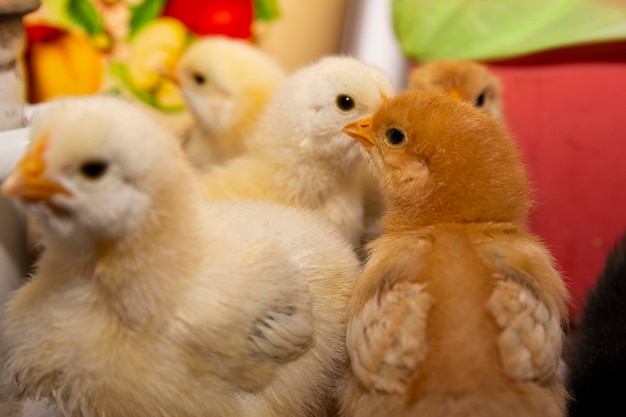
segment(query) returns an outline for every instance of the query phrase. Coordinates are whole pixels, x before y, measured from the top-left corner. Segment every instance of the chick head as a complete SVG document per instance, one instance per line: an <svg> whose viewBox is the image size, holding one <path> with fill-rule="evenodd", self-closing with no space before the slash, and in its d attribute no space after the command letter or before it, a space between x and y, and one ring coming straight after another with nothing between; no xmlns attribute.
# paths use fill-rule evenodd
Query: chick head
<svg viewBox="0 0 626 417"><path fill-rule="evenodd" d="M461 60L444 60L430 62L422 65L413 70L409 77L409 89L434 90L447 94L451 97L466 101L495 118L501 120L502 114L501 84L498 78L489 71L486 66L473 61Z"/></svg>
<svg viewBox="0 0 626 417"><path fill-rule="evenodd" d="M342 132L343 125L372 113L387 99L393 95L392 83L386 74L378 68L346 56L329 56L299 70L290 76L278 89L267 109L264 119L264 127L267 131L262 136L266 146L275 149L286 146L297 147L301 152L333 158L343 163L359 160L360 156L359 146Z"/></svg>
<svg viewBox="0 0 626 417"><path fill-rule="evenodd" d="M344 131L358 140L364 145L379 176L389 209L387 224L394 222L412 227L438 223L501 222L523 223L531 206L526 172L515 144L503 125L467 103L452 99L440 93L428 91L407 91L389 100L373 115L346 126Z"/></svg>
<svg viewBox="0 0 626 417"><path fill-rule="evenodd" d="M275 89L286 78L286 73L276 61L263 51L246 41L219 36L204 37L191 45L183 54L175 68L176 79L189 109L205 132L218 134L230 131L241 121L251 119L252 113L265 104Z"/></svg>
<svg viewBox="0 0 626 417"><path fill-rule="evenodd" d="M131 104L112 97L87 97L67 99L49 103L35 115L31 129L29 146L24 157L2 185L2 192L6 195L20 200L39 222L43 235L57 237L74 246L89 242L111 240L139 226L147 220L157 218L160 210L155 203L155 195L166 194L177 183L180 164L173 161L183 161L182 152L176 139L154 125L147 115Z"/></svg>

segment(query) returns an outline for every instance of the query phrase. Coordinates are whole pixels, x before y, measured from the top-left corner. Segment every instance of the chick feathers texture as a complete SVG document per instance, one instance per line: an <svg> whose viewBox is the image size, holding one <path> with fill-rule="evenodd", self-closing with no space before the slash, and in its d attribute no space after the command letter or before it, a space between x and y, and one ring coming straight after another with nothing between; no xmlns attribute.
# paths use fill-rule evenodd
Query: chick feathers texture
<svg viewBox="0 0 626 417"><path fill-rule="evenodd" d="M501 95L502 87L499 79L484 65L474 61L464 60L443 60L429 62L418 66L409 73L408 88L422 90L438 91L467 102L482 110L486 113L499 120L503 120L503 107Z"/></svg>
<svg viewBox="0 0 626 417"><path fill-rule="evenodd" d="M601 414L605 416L623 416L626 412L623 395L623 379L626 372L626 306L623 301L626 294L626 234L623 234L606 257L605 265L593 288L589 292L570 341L570 345L566 355L567 371L566 382L571 398L568 404L568 417L586 417Z"/></svg>
<svg viewBox="0 0 626 417"><path fill-rule="evenodd" d="M196 176L175 138L156 128L130 105L111 98L88 98L63 101L41 111L32 125L31 166L43 168L34 182L50 181L64 189L47 200L25 200L26 208L37 215L46 249L30 281L14 293L7 306L3 329L6 335L7 369L24 398L48 398L65 417L136 416L291 416L324 415L335 389L335 380L346 360L345 341L346 304L360 267L348 242L314 213L265 202L203 202ZM2 187L6 194L24 174L17 172ZM107 167L94 177L93 164Z"/></svg>
<svg viewBox="0 0 626 417"><path fill-rule="evenodd" d="M203 179L205 197L210 200L243 197L259 200L270 200L284 204L316 210L346 234L355 246L359 245L363 229L363 182L362 157L358 144L340 130L344 125L374 112L384 100L393 94L391 82L382 70L349 57L329 56L303 68L293 74L279 87L248 141L249 151L225 165L216 167L207 172Z"/></svg>
<svg viewBox="0 0 626 417"><path fill-rule="evenodd" d="M525 170L511 138L500 123L469 105L431 91L408 91L388 101L375 113L366 133L375 144L366 146L374 167L377 171L388 208L382 223L384 233L368 245L369 258L350 302L347 342L353 370L344 387L342 409L345 416L465 416L479 417L563 416L565 396L561 381L555 375L561 349L560 321L565 317L566 289L546 247L522 226L532 205Z"/></svg>
<svg viewBox="0 0 626 417"><path fill-rule="evenodd" d="M187 106L197 122L184 142L184 149L195 167L203 171L216 164L222 163L244 152L246 138L250 133L260 114L276 89L286 79L286 71L268 54L246 41L219 36L212 36L199 39L186 50L177 64L175 71Z"/></svg>

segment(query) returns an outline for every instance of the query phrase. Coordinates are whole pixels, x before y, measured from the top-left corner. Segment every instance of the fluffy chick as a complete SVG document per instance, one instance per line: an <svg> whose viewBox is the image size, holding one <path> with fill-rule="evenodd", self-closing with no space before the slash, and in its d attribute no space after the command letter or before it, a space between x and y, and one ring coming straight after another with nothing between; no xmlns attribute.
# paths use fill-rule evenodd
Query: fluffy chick
<svg viewBox="0 0 626 417"><path fill-rule="evenodd" d="M567 365L566 379L568 391L571 396L568 406L568 417L588 417L600 414L604 416L626 416L626 406L623 396L623 379L626 372L626 306L623 301L626 296L626 235L624 233L607 256L604 268L595 285L588 293L585 304L571 337L568 352L565 356Z"/></svg>
<svg viewBox="0 0 626 417"><path fill-rule="evenodd" d="M175 68L175 79L179 85L188 108L197 122L184 142L185 150L192 163L200 170L225 161L242 153L245 149L245 140L258 116L279 84L286 78L286 71L270 56L247 41L219 36L212 36L199 39L185 51Z"/></svg>
<svg viewBox="0 0 626 417"><path fill-rule="evenodd" d="M426 63L413 69L409 75L409 89L413 89L437 91L447 94L451 97L467 101L498 120L502 120L503 116L500 80L493 74L489 70L486 66L474 61L462 60L443 60Z"/></svg>
<svg viewBox="0 0 626 417"><path fill-rule="evenodd" d="M388 100L374 116L346 126L345 131L363 143L377 169L388 207L382 223L384 234L369 244L369 258L350 303L347 339L353 374L348 378L343 395L343 409L346 416L496 417L563 416L565 398L562 383L555 375L560 356L562 335L560 322L565 316L566 289L546 247L522 226L531 206L526 175L513 141L502 124L465 103L435 92L409 91Z"/></svg>
<svg viewBox="0 0 626 417"><path fill-rule="evenodd" d="M336 374L346 359L345 345L346 303L360 266L347 240L314 213L265 202L203 202L196 174L185 158L177 139L154 126L135 107L112 98L85 98L59 102L42 111L33 124L30 151L1 188L5 194L21 200L38 219L46 248L30 281L14 293L7 307L3 328L6 333L7 369L24 398L47 398L67 417L108 416L152 417L157 416L290 416L323 415L335 387Z"/></svg>
<svg viewBox="0 0 626 417"><path fill-rule="evenodd" d="M499 120L502 119L501 85L499 79L489 71L487 67L475 61L459 60L452 60L448 61L435 61L421 65L412 70L409 76L409 89L439 91L447 94L451 97L468 102ZM364 243L368 242L381 234L380 220L385 212L385 203L376 178L371 176L366 180L365 201L364 205L366 230L364 238Z"/></svg>
<svg viewBox="0 0 626 417"><path fill-rule="evenodd" d="M347 124L375 111L386 98L391 96L393 92L390 80L381 70L349 57L333 56L324 58L295 72L279 87L248 140L249 151L225 165L209 170L203 179L206 198L211 200L238 197L272 201L316 210L346 233L355 246L359 245L363 230L363 172L360 146L340 130Z"/></svg>

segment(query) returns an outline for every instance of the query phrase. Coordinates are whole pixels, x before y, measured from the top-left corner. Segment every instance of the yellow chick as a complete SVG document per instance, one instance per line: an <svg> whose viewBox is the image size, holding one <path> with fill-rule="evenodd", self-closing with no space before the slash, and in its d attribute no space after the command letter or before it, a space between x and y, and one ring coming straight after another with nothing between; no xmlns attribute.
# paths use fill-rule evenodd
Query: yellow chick
<svg viewBox="0 0 626 417"><path fill-rule="evenodd" d="M498 417L559 417L564 415L565 397L563 384L555 374L561 353L562 333L560 325L566 314L567 291L546 247L523 227L531 205L527 176L513 141L502 124L467 104L430 91L407 91L386 102L375 115L345 126L345 131L364 145L378 174L388 208L382 223L384 233L368 245L369 258L350 302L347 340L352 370L343 392L343 412L345 416Z"/></svg>
<svg viewBox="0 0 626 417"><path fill-rule="evenodd" d="M345 337L347 302L360 267L349 243L331 225L312 212L266 202L242 201L206 203L202 199L197 175L188 162L176 138L154 125L138 108L113 98L94 97L61 101L41 111L33 123L30 150L1 188L5 195L19 199L38 220L46 248L30 281L16 291L8 302L4 323L7 358L6 368L24 398L48 398L64 417L110 416L145 417L247 416L252 417L322 415L331 407L338 374L346 362Z"/></svg>
<svg viewBox="0 0 626 417"><path fill-rule="evenodd" d="M486 113L499 120L503 120L503 108L501 94L501 84L499 79L484 65L474 61L462 60L444 60L425 63L413 69L409 75L409 89L413 89L439 91L452 97L469 102Z"/></svg>
<svg viewBox="0 0 626 417"><path fill-rule="evenodd" d="M180 88L188 108L194 117L196 122L184 143L184 149L195 167L201 170L223 162L240 154L245 150L245 139L249 134L260 113L276 89L286 77L286 71L268 54L246 41L220 36L212 36L199 39L185 51L175 68L175 79Z"/></svg>
<svg viewBox="0 0 626 417"><path fill-rule="evenodd" d="M209 170L203 177L205 197L210 200L244 197L259 200L270 200L284 204L316 210L346 233L355 247L359 245L363 230L363 172L360 146L341 131L343 126L375 111L385 99L393 94L391 82L381 70L350 57L330 56L303 68L291 75L277 90L248 141L249 151L226 164Z"/></svg>

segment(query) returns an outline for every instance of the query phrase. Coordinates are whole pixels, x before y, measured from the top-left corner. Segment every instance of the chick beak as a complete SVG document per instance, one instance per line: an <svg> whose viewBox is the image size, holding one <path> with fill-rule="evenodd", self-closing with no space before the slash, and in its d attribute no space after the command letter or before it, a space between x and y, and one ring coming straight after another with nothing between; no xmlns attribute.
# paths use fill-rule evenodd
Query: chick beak
<svg viewBox="0 0 626 417"><path fill-rule="evenodd" d="M157 69L157 73L164 79L170 82L176 86L179 87L181 86L181 82L179 77L178 76L175 71L174 66L170 66L166 67L160 67Z"/></svg>
<svg viewBox="0 0 626 417"><path fill-rule="evenodd" d="M372 123L372 118L373 117L369 116L347 125L342 129L342 131L358 141L368 149L371 147L376 145L376 143L369 133L369 130Z"/></svg>
<svg viewBox="0 0 626 417"><path fill-rule="evenodd" d="M49 203L52 197L57 194L70 195L68 191L58 183L50 180L43 176L45 169L45 163L42 158L42 154L46 149L48 138L45 137L26 155L23 158L12 173L2 184L1 191L5 196L17 198L30 202L37 202L39 201Z"/></svg>
<svg viewBox="0 0 626 417"><path fill-rule="evenodd" d="M454 88L452 88L448 93L449 98L456 100L461 100L462 98L458 90Z"/></svg>

